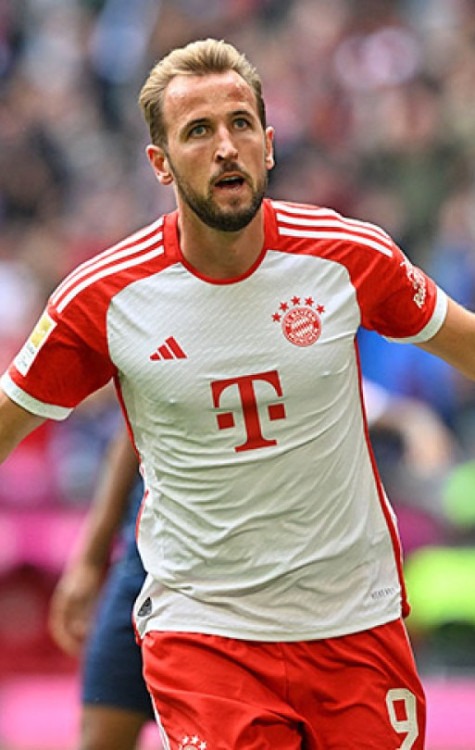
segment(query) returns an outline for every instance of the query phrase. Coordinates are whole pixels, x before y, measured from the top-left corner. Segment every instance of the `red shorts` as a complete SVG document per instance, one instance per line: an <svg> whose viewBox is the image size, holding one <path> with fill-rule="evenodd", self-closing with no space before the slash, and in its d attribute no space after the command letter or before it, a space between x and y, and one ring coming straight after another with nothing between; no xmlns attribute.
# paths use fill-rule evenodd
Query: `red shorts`
<svg viewBox="0 0 475 750"><path fill-rule="evenodd" d="M425 729L425 699L403 623L399 620L371 630L331 639L282 643L244 641L217 636L186 633L150 632L143 640L144 674L151 694L166 750L358 750L423 750Z"/></svg>

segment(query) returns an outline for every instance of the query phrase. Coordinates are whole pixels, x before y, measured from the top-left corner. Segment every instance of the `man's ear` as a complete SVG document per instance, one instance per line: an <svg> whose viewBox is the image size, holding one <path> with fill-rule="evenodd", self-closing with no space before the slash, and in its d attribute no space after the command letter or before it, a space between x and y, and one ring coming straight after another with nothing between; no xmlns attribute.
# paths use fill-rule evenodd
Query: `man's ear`
<svg viewBox="0 0 475 750"><path fill-rule="evenodd" d="M268 126L265 132L265 146L266 150L265 157L265 164L267 169L270 170L273 168L275 163L274 158L274 128Z"/></svg>
<svg viewBox="0 0 475 750"><path fill-rule="evenodd" d="M163 149L155 145L151 144L146 147L147 156L151 164L153 170L159 182L163 185L170 185L173 181L173 176L169 166L168 160Z"/></svg>

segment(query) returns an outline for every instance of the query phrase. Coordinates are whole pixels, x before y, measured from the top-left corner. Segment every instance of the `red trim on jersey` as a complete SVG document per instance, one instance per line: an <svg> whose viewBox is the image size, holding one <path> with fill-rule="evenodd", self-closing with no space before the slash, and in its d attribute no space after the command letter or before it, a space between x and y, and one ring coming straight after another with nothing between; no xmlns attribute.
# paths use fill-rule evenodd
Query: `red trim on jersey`
<svg viewBox="0 0 475 750"><path fill-rule="evenodd" d="M402 562L403 554L399 534L389 510L384 488L379 472L374 454L370 437L364 400L361 368L359 350L357 342L355 340L355 355L358 371L358 384L360 401L362 409L363 421L365 437L379 499L383 514L387 524L393 548L398 576L401 588L401 599L402 613L403 617L407 617L410 612L410 606L408 602Z"/></svg>
<svg viewBox="0 0 475 750"><path fill-rule="evenodd" d="M178 226L178 215L177 211L167 216L164 229L164 239L167 250L167 253L170 249L177 258L190 273L205 282L216 285L227 285L239 282L251 276L261 264L266 254L266 249L274 244L274 241L277 237L275 215L270 200L265 199L262 206L265 234L263 246L258 256L254 262L246 272L240 275L224 279L217 279L201 273L189 263L183 254L179 243Z"/></svg>
<svg viewBox="0 0 475 750"><path fill-rule="evenodd" d="M123 415L127 432L133 448L138 460L140 461L140 456L135 443L135 438L128 414L125 405L123 398L122 391L120 384L120 380L117 374L114 377L114 385L119 405Z"/></svg>
<svg viewBox="0 0 475 750"><path fill-rule="evenodd" d="M116 374L114 378L114 382L116 393L120 408L123 414L127 431L135 453L139 462L140 462L140 455L136 446L135 438L129 416L125 406L119 379ZM138 539L138 535L141 518L146 500L150 490L145 486L143 495L136 518L135 525L135 538ZM134 627L136 631L136 637L138 638L138 632L135 628L135 621L133 621Z"/></svg>

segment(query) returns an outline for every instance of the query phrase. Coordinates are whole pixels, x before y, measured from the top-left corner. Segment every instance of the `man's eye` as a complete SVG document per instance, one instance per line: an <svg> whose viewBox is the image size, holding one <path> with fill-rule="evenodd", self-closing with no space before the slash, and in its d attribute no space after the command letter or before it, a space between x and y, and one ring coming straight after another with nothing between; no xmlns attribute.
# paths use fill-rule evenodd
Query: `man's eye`
<svg viewBox="0 0 475 750"><path fill-rule="evenodd" d="M245 129L249 127L249 123L247 119L242 117L238 117L234 122L235 127L240 130Z"/></svg>
<svg viewBox="0 0 475 750"><path fill-rule="evenodd" d="M198 124L191 128L189 132L189 137L200 137L204 135L207 131L207 127L203 124Z"/></svg>

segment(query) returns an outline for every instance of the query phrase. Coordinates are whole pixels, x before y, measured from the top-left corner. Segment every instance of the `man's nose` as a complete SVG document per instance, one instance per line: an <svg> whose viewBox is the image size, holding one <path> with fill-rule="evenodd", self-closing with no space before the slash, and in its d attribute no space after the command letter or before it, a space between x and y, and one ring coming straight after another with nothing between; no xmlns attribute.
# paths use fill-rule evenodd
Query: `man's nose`
<svg viewBox="0 0 475 750"><path fill-rule="evenodd" d="M237 159L238 151L231 134L226 126L218 130L217 136L216 159L219 161L233 159Z"/></svg>

